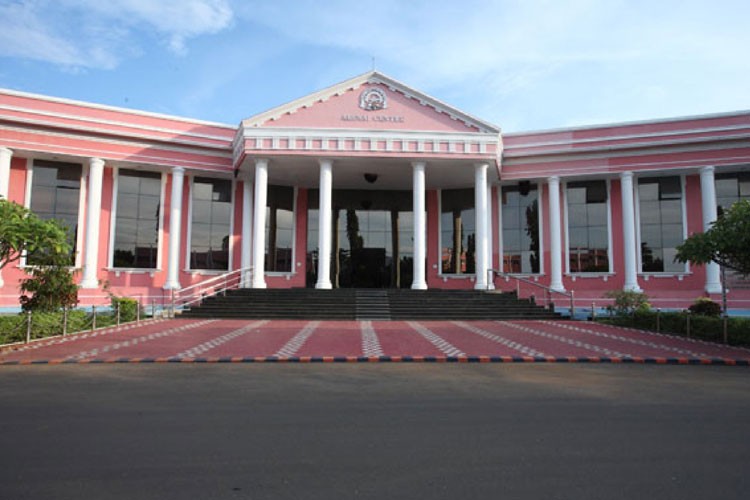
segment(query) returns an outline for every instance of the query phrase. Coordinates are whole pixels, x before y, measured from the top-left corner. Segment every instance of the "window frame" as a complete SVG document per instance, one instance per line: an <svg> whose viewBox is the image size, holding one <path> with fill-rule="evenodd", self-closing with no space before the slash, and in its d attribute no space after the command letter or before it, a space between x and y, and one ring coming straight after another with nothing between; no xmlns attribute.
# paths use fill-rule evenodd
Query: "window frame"
<svg viewBox="0 0 750 500"><path fill-rule="evenodd" d="M31 210L31 201L33 185L34 167L34 162L38 160L55 162L60 163L75 163L81 166L81 173L79 187L78 210L78 216L77 223L79 230L76 235L74 259L74 264L66 267L70 269L79 269L83 266L82 255L82 251L85 240L85 210L82 209L85 205L87 197L88 175L88 165L74 161L62 161L46 160L42 158L37 158L31 157L26 159L26 176L24 198L24 207ZM27 263L27 257L25 252L18 261L18 267L23 268L36 266Z"/></svg>
<svg viewBox="0 0 750 500"><path fill-rule="evenodd" d="M114 260L115 245L117 225L117 212L119 192L120 167L113 167L112 170L113 175L110 217L110 223L109 246L107 269L116 273L116 276L123 272L132 274L145 273L153 274L162 270L163 255L164 210L164 204L166 177L164 172L126 168L125 169L159 174L160 192L158 225L157 234L157 246L156 267L152 268L120 267L115 267Z"/></svg>
<svg viewBox="0 0 750 500"><path fill-rule="evenodd" d="M543 188L544 184L541 182L531 183L535 188L537 192L538 221L539 259L539 273L506 273L509 275L523 277L538 277L544 275L544 256L545 252L544 241L544 226L545 220L544 215ZM519 182L516 183L497 186L496 193L498 201L497 223L498 237L498 242L499 268L504 269L504 247L505 249L503 234L503 218L502 187L518 187Z"/></svg>
<svg viewBox="0 0 750 500"><path fill-rule="evenodd" d="M237 183L236 179L229 179L218 177L214 179L230 181L231 185L230 190L230 211L228 253L228 270L191 268L192 230L193 198L195 177L211 178L211 177L191 175L187 177L188 191L188 201L186 229L185 233L184 264L183 271L192 274L220 275L234 270L234 261L233 257L234 249L234 231L236 203L236 193Z"/></svg>
<svg viewBox="0 0 750 500"><path fill-rule="evenodd" d="M612 212L611 207L611 179L607 178L605 179L585 179L567 180L562 182L563 209L564 225L564 247L565 269L565 275L575 277L587 277L610 276L615 274L613 258ZM605 182L606 202L607 237L608 271L595 271L573 272L570 267L569 221L568 187L570 183L585 182L601 182Z"/></svg>
<svg viewBox="0 0 750 500"><path fill-rule="evenodd" d="M676 174L672 175L650 175L638 176L634 178L635 223L636 229L636 249L638 276L682 276L690 273L690 268L689 263L685 263L682 271L643 271L643 266L641 244L642 246L641 223L641 205L639 185L641 179L658 179L666 177L679 177L681 190L681 213L682 235L683 243L688 236L687 227L686 178L684 174Z"/></svg>

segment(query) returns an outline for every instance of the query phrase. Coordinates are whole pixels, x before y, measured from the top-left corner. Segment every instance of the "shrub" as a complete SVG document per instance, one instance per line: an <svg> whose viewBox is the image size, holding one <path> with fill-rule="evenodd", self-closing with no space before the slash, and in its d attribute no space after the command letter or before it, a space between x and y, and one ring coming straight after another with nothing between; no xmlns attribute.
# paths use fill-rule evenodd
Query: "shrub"
<svg viewBox="0 0 750 500"><path fill-rule="evenodd" d="M112 315L116 315L117 308L119 304L121 322L126 322L135 321L137 318L137 313L139 306L137 299L122 297L111 296Z"/></svg>
<svg viewBox="0 0 750 500"><path fill-rule="evenodd" d="M719 304L706 297L700 297L689 307L689 311L693 314L712 317L718 317L721 315L722 309Z"/></svg>
<svg viewBox="0 0 750 500"><path fill-rule="evenodd" d="M613 311L619 315L631 315L636 312L646 312L650 310L650 306L647 295L641 292L617 290L613 290L606 293L604 297L614 299L614 303L612 307Z"/></svg>

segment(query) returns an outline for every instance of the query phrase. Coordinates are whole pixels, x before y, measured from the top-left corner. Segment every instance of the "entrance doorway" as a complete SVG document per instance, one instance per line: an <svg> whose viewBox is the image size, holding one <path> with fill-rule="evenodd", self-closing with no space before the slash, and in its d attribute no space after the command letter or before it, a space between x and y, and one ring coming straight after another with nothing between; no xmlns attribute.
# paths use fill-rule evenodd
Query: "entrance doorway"
<svg viewBox="0 0 750 500"><path fill-rule="evenodd" d="M411 209L411 191L406 191L333 190L331 282L334 288L410 288L413 276L413 215ZM307 287L314 287L317 280L318 211L318 190L309 194L308 222Z"/></svg>

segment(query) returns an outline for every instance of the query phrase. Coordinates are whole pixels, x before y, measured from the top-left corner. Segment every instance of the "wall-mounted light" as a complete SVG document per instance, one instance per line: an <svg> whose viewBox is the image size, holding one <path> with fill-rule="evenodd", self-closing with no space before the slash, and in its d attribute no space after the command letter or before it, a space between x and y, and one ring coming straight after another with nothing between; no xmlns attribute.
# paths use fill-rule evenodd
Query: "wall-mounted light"
<svg viewBox="0 0 750 500"><path fill-rule="evenodd" d="M366 173L364 174L364 178L369 184L375 183L378 178L378 175L373 173Z"/></svg>

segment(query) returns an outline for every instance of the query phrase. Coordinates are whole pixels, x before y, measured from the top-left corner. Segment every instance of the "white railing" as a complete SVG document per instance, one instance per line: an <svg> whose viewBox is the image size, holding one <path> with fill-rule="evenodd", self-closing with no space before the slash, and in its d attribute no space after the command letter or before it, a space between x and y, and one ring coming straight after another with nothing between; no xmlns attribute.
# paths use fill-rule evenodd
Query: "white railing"
<svg viewBox="0 0 750 500"><path fill-rule="evenodd" d="M515 291L518 298L521 298L522 287L521 283L543 290L543 296L544 306L548 307L553 304L552 295L557 294L568 298L570 306L570 317L575 318L575 305L574 292L556 290L531 280L510 274L494 269L488 269L488 290L491 284L494 284L494 277L497 276L502 278L507 282L514 279L516 283ZM537 299L535 294L531 293L528 295L534 298L535 303Z"/></svg>
<svg viewBox="0 0 750 500"><path fill-rule="evenodd" d="M252 271L252 267L248 267L230 271L183 288L172 290L171 299L171 311L170 316L174 317L176 310L198 304L207 298L243 286L249 285Z"/></svg>

